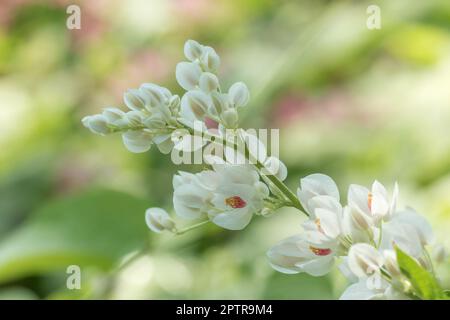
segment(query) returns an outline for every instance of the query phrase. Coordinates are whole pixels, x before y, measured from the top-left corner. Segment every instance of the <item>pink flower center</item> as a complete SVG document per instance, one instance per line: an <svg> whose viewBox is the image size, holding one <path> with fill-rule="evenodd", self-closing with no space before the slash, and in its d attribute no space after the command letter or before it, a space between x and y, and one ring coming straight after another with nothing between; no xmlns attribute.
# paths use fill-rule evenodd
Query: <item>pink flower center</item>
<svg viewBox="0 0 450 320"><path fill-rule="evenodd" d="M372 210L372 204L373 196L372 192L369 192L368 195L368 204L369 210Z"/></svg>
<svg viewBox="0 0 450 320"><path fill-rule="evenodd" d="M225 204L233 208L244 208L246 205L247 204L241 197L237 196L233 196L225 199Z"/></svg>
<svg viewBox="0 0 450 320"><path fill-rule="evenodd" d="M330 254L331 253L331 249L327 248L319 248L311 246L310 245L310 249L315 255L320 256L326 256Z"/></svg>

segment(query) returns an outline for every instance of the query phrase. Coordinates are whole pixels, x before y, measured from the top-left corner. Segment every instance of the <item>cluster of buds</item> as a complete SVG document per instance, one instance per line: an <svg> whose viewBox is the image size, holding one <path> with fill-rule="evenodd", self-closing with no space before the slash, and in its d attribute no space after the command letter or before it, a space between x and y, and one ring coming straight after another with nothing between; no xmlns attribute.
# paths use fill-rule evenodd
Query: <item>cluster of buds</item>
<svg viewBox="0 0 450 320"><path fill-rule="evenodd" d="M400 248L429 271L433 266L425 248L434 242L431 227L424 218L411 209L397 210L398 188L395 184L393 195L389 195L384 186L375 180L370 190L362 186L350 185L346 206L340 203L340 194L334 181L324 174L313 174L301 179L296 195L283 182L287 176L287 168L277 157L269 156L265 145L254 135L240 128L238 110L249 102L249 92L245 83L239 82L232 84L227 92L223 92L217 74L221 60L213 48L188 40L184 47L184 53L188 61L177 63L176 78L180 86L187 91L181 99L165 88L148 82L137 89L131 89L124 94L124 101L129 110L125 112L116 108L107 108L100 114L85 117L81 122L93 132L102 135L119 132L127 149L133 152L145 152L155 143L162 153L170 153L174 148L191 152L197 148L192 142L192 134L202 130L200 148L208 144L214 148L221 148L224 152L219 155L203 155L204 160L211 168L197 173L180 172L173 177L173 205L176 216L185 220L196 220L200 222L180 230L165 209L151 208L146 211L146 223L151 230L159 233L164 231L181 234L210 222L229 230L241 230L247 226L254 215L267 216L284 206L294 207L308 217L301 234L289 237L276 245L267 253L271 266L278 271L291 274L305 272L313 276L322 276L329 272L337 260L341 260L340 269L352 283L342 295L342 299L408 298L404 279L396 259L395 248ZM206 118L218 122L218 130L210 131L205 124ZM445 251L440 249L438 255L440 260L444 259Z"/></svg>

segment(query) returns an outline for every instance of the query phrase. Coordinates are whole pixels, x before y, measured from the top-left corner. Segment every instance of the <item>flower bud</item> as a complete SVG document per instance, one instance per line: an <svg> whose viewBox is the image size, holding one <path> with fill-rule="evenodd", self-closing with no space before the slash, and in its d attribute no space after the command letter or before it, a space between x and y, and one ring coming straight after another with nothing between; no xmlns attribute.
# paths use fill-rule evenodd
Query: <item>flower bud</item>
<svg viewBox="0 0 450 320"><path fill-rule="evenodd" d="M196 59L200 59L201 56L203 52L203 46L196 41L192 40L188 40L185 42L184 49L184 53L186 58L191 61L195 61Z"/></svg>
<svg viewBox="0 0 450 320"><path fill-rule="evenodd" d="M152 115L143 120L143 125L144 123L145 127L152 129L156 129L165 127L166 122L164 120L162 116L163 115L157 114L153 115Z"/></svg>
<svg viewBox="0 0 450 320"><path fill-rule="evenodd" d="M201 59L202 66L208 71L213 72L217 70L219 68L220 64L220 59L219 57L213 48L209 47L204 47L204 51L202 56Z"/></svg>
<svg viewBox="0 0 450 320"><path fill-rule="evenodd" d="M246 105L248 103L249 99L249 91L246 85L242 82L237 82L232 85L229 90L229 94L230 100L233 105L237 107L241 107Z"/></svg>
<svg viewBox="0 0 450 320"><path fill-rule="evenodd" d="M359 208L355 207L349 207L350 212L350 216L354 226L358 229L363 230L368 230L373 224L372 218L368 216L362 212Z"/></svg>
<svg viewBox="0 0 450 320"><path fill-rule="evenodd" d="M98 134L103 135L107 134L111 132L110 128L108 126L108 122L107 118L103 115L97 114L98 115L87 116L82 119L82 121L83 125L91 130L91 132Z"/></svg>
<svg viewBox="0 0 450 320"><path fill-rule="evenodd" d="M179 62L176 67L176 77L177 81L182 88L186 90L191 90L195 89L198 85L200 76L202 72L200 67L197 64L188 62Z"/></svg>
<svg viewBox="0 0 450 320"><path fill-rule="evenodd" d="M146 103L147 109L150 109L161 105L165 105L172 95L170 91L167 89L158 85L151 83L143 83L139 89L140 95Z"/></svg>
<svg viewBox="0 0 450 320"><path fill-rule="evenodd" d="M238 114L236 110L234 109L227 109L229 110L225 110L221 115L221 119L222 118L224 126L227 128L236 128L238 124Z"/></svg>
<svg viewBox="0 0 450 320"><path fill-rule="evenodd" d="M210 107L209 112L214 115L217 116L223 112L221 111L223 111L228 108L228 96L225 94L220 93L216 92L211 92L211 97L212 103Z"/></svg>
<svg viewBox="0 0 450 320"><path fill-rule="evenodd" d="M348 255L348 265L350 269L356 276L360 278L368 276L379 271L383 264L383 258L381 254L377 250L377 249L370 245L365 243L357 243L350 248Z"/></svg>
<svg viewBox="0 0 450 320"><path fill-rule="evenodd" d="M138 111L130 111L125 114L125 118L126 118L130 127L137 127L141 125L142 123L142 114Z"/></svg>
<svg viewBox="0 0 450 320"><path fill-rule="evenodd" d="M182 115L186 116L192 120L196 119L198 120L202 120L209 108L211 104L211 99L208 95L203 92L199 90L194 90L186 93L183 97L181 101L181 109Z"/></svg>
<svg viewBox="0 0 450 320"><path fill-rule="evenodd" d="M145 219L148 227L153 231L160 234L163 230L174 231L175 227L175 223L170 217L166 211L160 208L150 208L146 210Z"/></svg>
<svg viewBox="0 0 450 320"><path fill-rule="evenodd" d="M106 118L108 122L114 124L114 122L119 121L117 120L122 120L125 115L125 113L121 110L117 108L109 107L107 108L105 108L102 113Z"/></svg>
<svg viewBox="0 0 450 320"><path fill-rule="evenodd" d="M148 132L144 130L138 130L134 131L130 130L122 134L122 138L125 146L130 152L137 153L141 153L145 152L149 150L152 144L152 135Z"/></svg>
<svg viewBox="0 0 450 320"><path fill-rule="evenodd" d="M401 276L401 272L398 265L395 251L391 250L385 250L383 251L384 261L384 265L389 274L393 277Z"/></svg>
<svg viewBox="0 0 450 320"><path fill-rule="evenodd" d="M266 159L264 163L265 168L268 172L268 174L273 175L274 175L283 182L287 177L287 168L285 164L282 161L275 157L271 156Z"/></svg>
<svg viewBox="0 0 450 320"><path fill-rule="evenodd" d="M208 72L205 72L200 76L199 83L200 88L204 91L209 93L210 92L215 91L218 89L219 85L219 81L216 75L213 74Z"/></svg>
<svg viewBox="0 0 450 320"><path fill-rule="evenodd" d="M437 263L441 263L445 262L448 256L447 252L445 248L442 244L438 244L433 248L433 252L432 254L433 258Z"/></svg>
<svg viewBox="0 0 450 320"><path fill-rule="evenodd" d="M141 95L140 91L136 89L130 89L126 92L125 92L123 97L125 105L131 110L140 111L145 108L145 101Z"/></svg>
<svg viewBox="0 0 450 320"><path fill-rule="evenodd" d="M177 110L180 104L180 97L177 95L173 95L169 100L169 108L173 111Z"/></svg>

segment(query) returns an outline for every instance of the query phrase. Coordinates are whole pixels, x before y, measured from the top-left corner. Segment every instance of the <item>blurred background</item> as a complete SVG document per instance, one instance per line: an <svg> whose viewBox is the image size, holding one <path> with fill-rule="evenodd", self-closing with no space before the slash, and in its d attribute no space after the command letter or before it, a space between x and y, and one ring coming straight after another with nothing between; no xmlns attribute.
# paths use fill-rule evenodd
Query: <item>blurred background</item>
<svg viewBox="0 0 450 320"><path fill-rule="evenodd" d="M181 169L198 170L193 167L176 167L155 148L144 154L132 154L123 147L120 136L99 137L81 126L81 118L109 106L123 106L122 93L145 82L154 82L168 87L172 92L181 93L174 76L175 64L183 59L183 44L187 38L215 47L222 59L221 78L226 87L239 80L247 82L252 94L251 104L243 111L243 126L249 128L281 128L281 159L289 168L288 184L295 190L301 177L314 172L326 173L336 180L345 199L349 182L370 185L375 178L391 188L396 180L400 185L400 206L411 205L428 218L434 228L437 240L450 247L450 12L449 0L407 1L364 1L202 0L55 1L0 0L0 299L92 299L171 299L175 298L242 299L336 299L347 284L337 270L328 276L316 278L305 275L286 275L274 272L266 261L265 252L278 240L299 232L303 217L290 209L282 210L269 218L256 217L243 232L230 232L212 225L181 236L150 235L144 223L144 209L154 206L172 209L172 175ZM77 3L81 9L81 30L68 30L66 7ZM81 290L67 290L68 265L80 265L82 274ZM381 30L367 30L368 4L377 4L381 9ZM132 254L148 245L148 255L136 260L118 273L116 268ZM450 284L450 267L443 265L437 270L445 286Z"/></svg>

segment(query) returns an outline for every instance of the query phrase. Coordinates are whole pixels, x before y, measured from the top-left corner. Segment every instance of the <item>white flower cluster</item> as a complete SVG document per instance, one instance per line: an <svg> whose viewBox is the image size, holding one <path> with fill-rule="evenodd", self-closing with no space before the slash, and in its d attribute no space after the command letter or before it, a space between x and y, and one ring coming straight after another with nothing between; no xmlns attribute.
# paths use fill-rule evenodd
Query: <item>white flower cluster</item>
<svg viewBox="0 0 450 320"><path fill-rule="evenodd" d="M406 298L405 281L396 259L395 247L400 248L427 269L432 269L431 260L425 248L433 242L432 230L426 220L411 209L397 210L398 188L395 184L393 195L389 195L383 185L375 181L370 190L362 186L351 185L348 192L347 204L342 206L337 186L331 178L322 174L313 174L302 179L296 196L283 182L287 176L287 168L277 157L269 156L263 143L255 136L238 127L238 110L249 102L249 91L243 82L234 83L226 93L222 92L216 72L221 60L213 48L188 40L183 49L188 61L179 63L176 68L176 80L187 91L181 99L163 87L148 83L141 85L139 89L131 89L124 94L124 101L129 110L125 112L115 108L107 108L100 114L85 117L81 122L93 132L102 135L120 131L126 147L133 152L145 152L155 143L162 153L169 153L174 148L193 150L191 134L196 132L199 122L202 133L200 146L209 145L220 146L225 153L221 155L202 155L211 168L196 174L181 172L173 177L173 206L177 217L188 220L200 220L202 222L180 230L167 212L160 208L149 208L146 213L146 223L151 230L158 233L165 231L181 234L209 222L230 230L241 230L248 225L254 214L265 216L284 206L297 208L309 217L303 224L304 233L284 239L267 252L271 266L280 272L289 273L305 272L314 276L322 276L329 272L337 260L341 260L340 269L352 283L342 295L342 299ZM219 128L216 135L207 130L204 122L207 117L218 122ZM233 138L239 138L230 145L228 133ZM179 129L187 130L189 134L179 134ZM445 252L440 250L439 256L443 259ZM256 161L244 162L251 159Z"/></svg>
<svg viewBox="0 0 450 320"><path fill-rule="evenodd" d="M237 109L246 105L249 100L249 92L245 83L239 82L232 85L227 93L222 93L218 78L215 73L220 65L220 58L212 47L204 46L193 40L189 40L185 43L184 52L189 62L180 62L176 67L176 78L180 86L187 91L180 100L179 96L172 94L168 89L152 83L144 83L137 89L129 89L122 98L129 111L125 112L117 108L111 107L105 108L103 113L84 117L81 122L94 133L102 135L121 131L124 144L129 151L139 153L148 151L152 144L156 144L161 152L166 154L170 152L177 141L173 135L177 129L188 127L193 129L194 121L204 121L206 117L215 120L226 128L238 128L238 116Z"/></svg>
<svg viewBox="0 0 450 320"><path fill-rule="evenodd" d="M353 284L348 287L340 299L383 299L408 298L402 294L404 290L404 280L396 260L395 245L420 262L425 269L432 269L425 248L434 241L430 225L423 217L411 209L397 210L398 188L395 184L393 196L389 196L384 186L377 181L373 183L371 190L359 185L350 185L348 192L347 206L343 207L340 202L340 196L337 186L331 178L322 174L314 174L301 179L297 194L303 206L309 212L309 219L303 223L304 233L284 239L267 252L272 267L283 273L294 273L305 272L316 277L327 274L339 257L342 262L339 269Z"/></svg>

